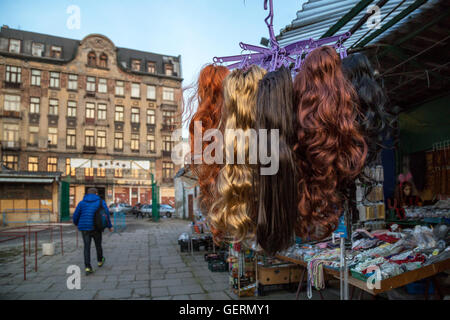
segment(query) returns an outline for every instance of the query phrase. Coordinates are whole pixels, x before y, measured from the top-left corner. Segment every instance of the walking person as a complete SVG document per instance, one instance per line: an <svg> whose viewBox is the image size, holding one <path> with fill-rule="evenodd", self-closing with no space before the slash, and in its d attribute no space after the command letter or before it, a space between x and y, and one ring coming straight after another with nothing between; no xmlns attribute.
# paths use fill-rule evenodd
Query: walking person
<svg viewBox="0 0 450 320"><path fill-rule="evenodd" d="M98 267L102 267L105 261L102 248L102 234L103 230L96 230L94 225L95 213L102 206L105 211L107 219L107 227L111 233L112 231L112 227L110 219L110 214L107 206L104 200L103 200L98 196L98 192L96 188L89 188L82 201L79 202L73 215L73 222L78 228L82 234L84 245L84 251L85 269L86 275L93 273L90 256L91 240L94 239L97 255Z"/></svg>

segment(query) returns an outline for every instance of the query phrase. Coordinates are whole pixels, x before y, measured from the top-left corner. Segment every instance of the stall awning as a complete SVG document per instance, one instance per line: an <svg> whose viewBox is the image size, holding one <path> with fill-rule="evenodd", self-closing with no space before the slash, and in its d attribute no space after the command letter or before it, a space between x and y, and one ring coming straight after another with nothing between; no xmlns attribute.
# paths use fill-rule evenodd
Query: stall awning
<svg viewBox="0 0 450 320"><path fill-rule="evenodd" d="M52 179L45 179L37 178L39 179L33 178L24 178L6 177L0 177L0 182L22 183L52 183L56 180Z"/></svg>

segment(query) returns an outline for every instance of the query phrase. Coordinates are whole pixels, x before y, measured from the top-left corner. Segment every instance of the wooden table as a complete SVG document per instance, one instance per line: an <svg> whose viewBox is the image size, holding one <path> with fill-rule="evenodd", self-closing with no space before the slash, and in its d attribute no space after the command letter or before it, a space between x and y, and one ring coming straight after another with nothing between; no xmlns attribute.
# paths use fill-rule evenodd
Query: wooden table
<svg viewBox="0 0 450 320"><path fill-rule="evenodd" d="M368 289L367 282L353 277L349 271L348 282L352 287L352 293L350 299L352 299L355 287L361 289L360 299L362 296L362 292L366 292L375 297L377 295L406 285L424 279L428 279L425 294L425 298L428 299L428 286L430 281L432 281L440 298L444 298L435 276L440 273L450 269L450 258L415 270L406 272L396 276L380 281L380 288ZM304 274L308 264L305 261L288 257L277 255L276 257L281 260L291 262L305 267ZM340 280L340 272L334 269L324 266L324 273L328 274ZM302 274L297 292L297 299L301 288L304 277Z"/></svg>

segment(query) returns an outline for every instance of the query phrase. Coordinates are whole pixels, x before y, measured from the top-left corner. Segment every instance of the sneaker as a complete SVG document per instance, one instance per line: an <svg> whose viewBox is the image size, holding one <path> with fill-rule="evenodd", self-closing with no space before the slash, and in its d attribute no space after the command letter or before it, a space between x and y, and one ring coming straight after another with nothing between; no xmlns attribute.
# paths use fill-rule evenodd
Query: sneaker
<svg viewBox="0 0 450 320"><path fill-rule="evenodd" d="M98 262L98 267L102 267L105 261L105 258L103 257L101 262Z"/></svg>
<svg viewBox="0 0 450 320"><path fill-rule="evenodd" d="M91 268L85 268L86 277L87 276L91 274L94 273L93 269Z"/></svg>

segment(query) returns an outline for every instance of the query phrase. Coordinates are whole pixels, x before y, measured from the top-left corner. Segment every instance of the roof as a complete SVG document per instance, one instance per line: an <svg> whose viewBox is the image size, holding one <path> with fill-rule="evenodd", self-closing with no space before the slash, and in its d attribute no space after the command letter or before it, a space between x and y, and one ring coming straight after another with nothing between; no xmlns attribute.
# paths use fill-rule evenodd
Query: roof
<svg viewBox="0 0 450 320"><path fill-rule="evenodd" d="M404 110L450 92L449 75L449 65L447 59L449 48L448 40L450 27L450 4L444 0L360 0L346 0L340 1L318 0L310 0L297 12L297 16L277 37L280 45L284 46L302 39L312 38L317 39L352 31L352 35L344 44L350 53L363 50L378 71L393 106L398 105ZM369 29L367 22L370 15L367 11L369 7L376 4L380 7L380 21L378 29Z"/></svg>
<svg viewBox="0 0 450 320"><path fill-rule="evenodd" d="M20 30L10 28L3 26L0 31L0 51L2 55L17 56L24 56L31 60L37 60L52 63L67 63L71 61L76 57L78 48L82 41L50 35ZM164 63L175 64L174 75L168 77L175 78L181 78L181 67L178 65L181 61L181 56L172 56L154 53L119 47L116 47L118 65L125 71L144 75L148 74L146 66L148 61L156 62L156 71L158 75L165 76ZM21 50L21 54L16 54L8 52L8 44L6 39L16 39L22 41ZM45 57L38 57L31 55L32 42L45 44ZM62 54L60 59L50 57L49 52L52 45L62 47ZM131 59L137 59L141 60L141 70L138 72L131 70Z"/></svg>
<svg viewBox="0 0 450 320"><path fill-rule="evenodd" d="M40 172L18 171L12 171L14 170L0 170L0 182L21 183L52 183L59 180L62 174L61 172Z"/></svg>

